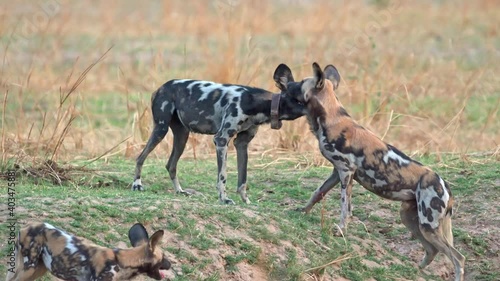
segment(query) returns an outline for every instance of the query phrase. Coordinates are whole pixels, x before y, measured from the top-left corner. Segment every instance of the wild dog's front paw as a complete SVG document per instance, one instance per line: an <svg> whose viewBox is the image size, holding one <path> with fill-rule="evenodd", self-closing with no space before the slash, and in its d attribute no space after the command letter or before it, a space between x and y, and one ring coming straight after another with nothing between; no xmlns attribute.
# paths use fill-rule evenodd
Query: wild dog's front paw
<svg viewBox="0 0 500 281"><path fill-rule="evenodd" d="M296 213L297 212L308 214L310 212L310 208L304 207L300 207L293 209Z"/></svg>
<svg viewBox="0 0 500 281"><path fill-rule="evenodd" d="M133 184L131 189L133 190L131 191L144 191L144 187L142 185L138 184Z"/></svg>
<svg viewBox="0 0 500 281"><path fill-rule="evenodd" d="M142 185L141 179L140 178L136 178L138 179L135 179L132 185L132 186L131 190L134 191L144 191L144 189Z"/></svg>
<svg viewBox="0 0 500 281"><path fill-rule="evenodd" d="M184 190L180 190L175 193L181 194L187 196L189 196L197 194L198 192L194 190L190 189L186 189Z"/></svg>
<svg viewBox="0 0 500 281"><path fill-rule="evenodd" d="M221 204L230 205L235 205L235 202L231 199L227 198L223 200L222 199Z"/></svg>

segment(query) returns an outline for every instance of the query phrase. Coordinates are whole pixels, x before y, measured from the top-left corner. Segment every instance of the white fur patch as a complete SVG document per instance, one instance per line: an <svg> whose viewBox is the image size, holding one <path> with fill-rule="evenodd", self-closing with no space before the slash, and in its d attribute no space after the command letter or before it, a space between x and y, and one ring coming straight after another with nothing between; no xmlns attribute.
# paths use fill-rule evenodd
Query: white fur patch
<svg viewBox="0 0 500 281"><path fill-rule="evenodd" d="M44 223L44 224L47 229L51 229L60 232L62 236L64 236L66 239L66 247L64 247L71 251L69 252L72 254L76 252L78 250L72 242L72 236L62 230L55 227L48 223Z"/></svg>
<svg viewBox="0 0 500 281"><path fill-rule="evenodd" d="M165 101L161 104L161 108L160 108L163 113L165 108L168 104L168 103L169 102Z"/></svg>
<svg viewBox="0 0 500 281"><path fill-rule="evenodd" d="M378 179L375 176L375 171L373 170L364 170L365 174L372 179L376 180L375 181L375 184L372 185L375 187L382 187L387 185L387 181Z"/></svg>
<svg viewBox="0 0 500 281"><path fill-rule="evenodd" d="M138 179L137 179L133 182L133 186L142 186L142 183L140 178Z"/></svg>
<svg viewBox="0 0 500 281"><path fill-rule="evenodd" d="M241 92L237 92L236 90L240 89L244 89L244 87L236 85L226 86L222 84L216 83L209 81L193 81L195 82L189 84L186 89L192 90L193 86L199 85L199 89L203 92L198 101L202 101L208 99L209 95L215 90L219 90L223 93L231 93L232 98L233 97L237 97L241 96Z"/></svg>
<svg viewBox="0 0 500 281"><path fill-rule="evenodd" d="M425 189L420 189L420 195L421 193L420 199L418 203L421 207L421 202L423 201L426 207L429 208L431 204L431 200L435 197L439 197L436 192L434 186L426 186ZM433 221L431 222L428 221L427 217L423 216L421 211L419 214L420 222L429 224L433 229L437 228L439 225L439 219L446 213L443 211L439 212L437 210L430 208L432 215ZM448 203L450 196L448 192L445 187L444 181L440 177L440 184L442 189L444 193L441 199L444 202L445 206L449 204Z"/></svg>
<svg viewBox="0 0 500 281"><path fill-rule="evenodd" d="M43 250L42 255L42 259L45 266L49 271L51 271L52 257L48 252L46 247L44 247Z"/></svg>
<svg viewBox="0 0 500 281"><path fill-rule="evenodd" d="M387 164L390 158L391 159L396 161L400 164L398 165L406 165L410 163L410 161L404 158L397 154L392 150L388 150L387 154L383 156L383 161Z"/></svg>
<svg viewBox="0 0 500 281"><path fill-rule="evenodd" d="M391 198L405 201L406 200L414 200L415 196L415 192L413 190L409 189L403 189L399 191L394 191L390 193L392 194Z"/></svg>

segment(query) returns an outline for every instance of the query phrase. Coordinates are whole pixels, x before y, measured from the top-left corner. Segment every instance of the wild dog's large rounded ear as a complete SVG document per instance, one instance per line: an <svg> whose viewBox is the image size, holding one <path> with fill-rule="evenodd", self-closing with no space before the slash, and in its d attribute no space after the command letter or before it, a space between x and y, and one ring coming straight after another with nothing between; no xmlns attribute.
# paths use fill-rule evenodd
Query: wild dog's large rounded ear
<svg viewBox="0 0 500 281"><path fill-rule="evenodd" d="M340 80L340 76L338 71L335 66L331 65L327 65L324 70L325 78L329 80L333 83L334 90L336 90L338 88Z"/></svg>
<svg viewBox="0 0 500 281"><path fill-rule="evenodd" d="M314 62L312 66L314 75L315 87L317 89L323 89L324 85L325 74L324 73L321 69L318 63Z"/></svg>
<svg viewBox="0 0 500 281"><path fill-rule="evenodd" d="M154 250L156 246L161 240L163 238L164 232L163 230L158 230L153 234L149 240L150 249Z"/></svg>
<svg viewBox="0 0 500 281"><path fill-rule="evenodd" d="M281 91L285 91L287 88L287 83L290 82L294 82L294 78L293 77L292 72L288 66L284 64L280 64L276 69L274 73L273 78L276 83L276 85Z"/></svg>
<svg viewBox="0 0 500 281"><path fill-rule="evenodd" d="M139 223L135 223L130 229L128 235L131 243L133 247L135 247L148 242L149 238L147 231L143 225Z"/></svg>

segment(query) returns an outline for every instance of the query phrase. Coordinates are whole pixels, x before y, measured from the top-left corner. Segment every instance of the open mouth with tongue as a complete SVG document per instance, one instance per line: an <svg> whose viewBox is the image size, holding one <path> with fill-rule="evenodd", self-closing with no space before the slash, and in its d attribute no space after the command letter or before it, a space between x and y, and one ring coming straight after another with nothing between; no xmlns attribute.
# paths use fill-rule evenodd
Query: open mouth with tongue
<svg viewBox="0 0 500 281"><path fill-rule="evenodd" d="M163 269L161 270L159 270L159 272L161 279L165 279L167 275L167 270Z"/></svg>

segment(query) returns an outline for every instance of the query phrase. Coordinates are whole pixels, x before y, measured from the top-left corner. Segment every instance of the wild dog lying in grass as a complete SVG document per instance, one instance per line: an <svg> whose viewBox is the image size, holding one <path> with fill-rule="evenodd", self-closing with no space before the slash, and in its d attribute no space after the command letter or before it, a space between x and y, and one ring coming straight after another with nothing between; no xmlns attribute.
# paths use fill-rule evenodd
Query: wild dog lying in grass
<svg viewBox="0 0 500 281"><path fill-rule="evenodd" d="M47 223L34 223L26 226L19 231L15 252L15 265L9 265L6 281L19 281L34 280L41 277L48 271L53 275L63 280L76 280L80 281L97 280L107 281L128 280L143 273L159 281L165 277L165 270L169 269L171 264L157 245L161 240L164 234L163 230L156 231L149 239L146 229L140 224L135 224L129 231L129 238L133 247L129 249L110 249L96 245L86 240L69 234Z"/></svg>
<svg viewBox="0 0 500 281"><path fill-rule="evenodd" d="M152 111L154 122L154 129L145 147L137 159L132 190L143 190L141 179L141 172L143 164L148 155L161 141L166 135L170 126L173 133L173 148L166 167L176 192L181 193L187 193L182 189L177 176L177 163L184 150L190 132L214 135L214 143L216 148L218 172L217 181L217 186L219 201L224 204L234 204L234 201L227 196L225 187L227 178L226 166L228 145L233 136L237 154L238 184L237 191L244 203L251 203L246 194L247 186L247 179L248 145L255 136L260 124L271 123L272 128L279 129L281 125L281 120L293 120L305 115L305 106L294 101L282 94L274 94L266 90L252 87L232 84L221 84L209 81L204 81L185 79L175 79L167 82L158 89L152 96ZM274 77L275 81L294 81L291 70L285 64L281 64L275 69Z"/></svg>
<svg viewBox="0 0 500 281"><path fill-rule="evenodd" d="M345 228L347 216L351 216L351 192L354 179L370 191L382 197L393 200L402 201L400 215L403 223L422 243L426 253L420 265L422 269L431 262L439 251L443 252L455 265L455 280L463 280L465 258L453 246L452 226L451 221L453 200L449 186L443 179L429 168L413 160L393 146L385 143L368 130L356 123L348 114L336 96L334 90L338 85L340 76L334 66L329 65L322 71L318 64L313 63L313 77L305 79L300 82L291 82L281 85L282 90L286 91L288 95L306 105L310 128L318 140L321 153L334 165L334 171L321 187L316 190L304 210L308 211L317 202L340 180L341 186L341 212L340 227Z"/></svg>

